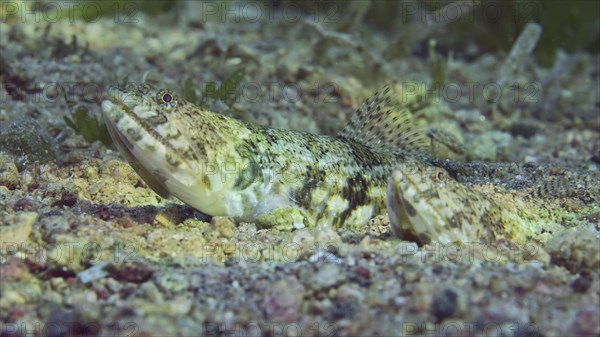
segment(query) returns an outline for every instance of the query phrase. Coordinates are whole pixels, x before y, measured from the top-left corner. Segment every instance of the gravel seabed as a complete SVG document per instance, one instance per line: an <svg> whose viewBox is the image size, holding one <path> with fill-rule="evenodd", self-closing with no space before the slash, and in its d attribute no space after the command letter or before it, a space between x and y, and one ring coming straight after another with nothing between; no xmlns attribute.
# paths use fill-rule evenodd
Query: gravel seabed
<svg viewBox="0 0 600 337"><path fill-rule="evenodd" d="M393 237L386 214L373 219L370 228L302 229L293 231L260 227L225 217L208 217L175 200L164 200L151 191L116 150L97 141L90 143L65 125L62 116L69 116L75 104L98 114L107 88L123 78L139 82L146 71L147 79L181 93L184 80L190 77L197 84L223 80L242 64L247 73L239 98L226 113L259 124L334 135L364 98L390 80L428 82L429 59L411 55L389 61L369 59L390 44L389 38L375 31L352 41L332 33L325 35L311 24L266 20L260 22L203 20L193 14L198 5L184 2L180 11L152 17L139 13L131 24L110 16L88 23L75 20L3 20L0 24L0 125L0 223L1 227L0 294L0 336L69 336L561 336L598 336L600 332L600 210L582 216L582 225L557 234L544 246L532 245L512 250L499 250L492 246L443 246L435 243L422 247ZM503 96L499 105L512 113L498 111L484 99L483 84L494 81L505 55L483 53L469 62L456 57L447 64L447 83L479 83L472 95L443 100L417 119L418 125L445 128L467 143L467 154L459 159L556 165L594 176L590 189L597 194L600 157L599 83L600 65L598 55L561 53L566 70L553 72L528 60L513 82L544 84L544 96L529 101ZM256 98L257 87L264 91Z"/></svg>

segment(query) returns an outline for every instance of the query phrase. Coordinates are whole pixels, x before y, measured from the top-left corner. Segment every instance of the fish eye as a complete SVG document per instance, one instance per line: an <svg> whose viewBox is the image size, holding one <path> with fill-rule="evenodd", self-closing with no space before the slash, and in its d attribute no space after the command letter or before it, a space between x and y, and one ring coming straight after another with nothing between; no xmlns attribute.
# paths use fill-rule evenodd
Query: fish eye
<svg viewBox="0 0 600 337"><path fill-rule="evenodd" d="M436 179L439 181L443 181L446 177L446 173L440 170L436 173Z"/></svg>
<svg viewBox="0 0 600 337"><path fill-rule="evenodd" d="M160 90L157 94L157 100L158 104L162 105L168 108L172 108L176 106L177 102L177 100L175 96L172 92L162 89L164 90Z"/></svg>

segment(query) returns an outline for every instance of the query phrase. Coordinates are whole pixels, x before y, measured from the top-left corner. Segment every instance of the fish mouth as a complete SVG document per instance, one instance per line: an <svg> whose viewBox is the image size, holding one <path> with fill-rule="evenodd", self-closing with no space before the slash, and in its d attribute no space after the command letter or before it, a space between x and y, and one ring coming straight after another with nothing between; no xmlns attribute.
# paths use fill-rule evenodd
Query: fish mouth
<svg viewBox="0 0 600 337"><path fill-rule="evenodd" d="M397 237L405 238L412 235L410 228L411 218L407 209L402 189L400 185L404 179L406 179L405 175L399 170L395 170L392 174L392 176L389 180L387 194L387 207L392 229Z"/></svg>
<svg viewBox="0 0 600 337"><path fill-rule="evenodd" d="M159 111L153 111L154 107L147 96L151 96L151 93L144 93L133 90L125 90L113 89L111 97L102 102L103 116L110 134L117 148L146 184L160 196L165 197L174 196L196 209L208 214L212 214L215 207L221 207L227 203L214 201L216 198L201 175L202 167L192 159L186 158L183 152L174 144L179 142L179 146L185 146L185 137L173 138L167 127L173 128L176 121L165 120L161 126L156 127L145 119L159 116ZM225 211L218 211L224 215Z"/></svg>
<svg viewBox="0 0 600 337"><path fill-rule="evenodd" d="M115 127L114 123L116 123L124 116L126 116L133 120L138 127L140 127L157 141L163 143L162 137L155 132L154 131L152 126L134 113L134 108L142 104L134 95L117 88L111 88L109 91L108 100L102 101L102 108L105 119L108 123L108 120L112 121Z"/></svg>
<svg viewBox="0 0 600 337"><path fill-rule="evenodd" d="M103 116L105 123L113 142L117 148L123 155L131 166L151 189L163 198L167 198L171 195L166 186L161 182L160 173L156 171L152 172L146 169L136 158L134 152L136 145L117 127L116 122L126 114L124 111L127 107L114 96L110 95L111 98L102 102L102 106ZM123 95L126 93L119 92Z"/></svg>
<svg viewBox="0 0 600 337"><path fill-rule="evenodd" d="M426 183L428 188L437 188L428 185L434 183L426 180L423 170L406 170L398 167L392 174L388 185L387 200L387 206L393 231L398 236L406 240L414 241L422 245L428 244L433 241L439 241L443 243L443 239L436 235L439 231L440 224L445 222L444 214L439 209L439 205L425 199L426 191L424 188Z"/></svg>

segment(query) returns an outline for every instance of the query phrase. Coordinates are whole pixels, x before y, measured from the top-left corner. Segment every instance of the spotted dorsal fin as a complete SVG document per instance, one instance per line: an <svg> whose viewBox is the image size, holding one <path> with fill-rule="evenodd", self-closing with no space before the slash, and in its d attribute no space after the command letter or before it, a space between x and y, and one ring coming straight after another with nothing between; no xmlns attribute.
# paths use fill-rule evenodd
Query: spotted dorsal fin
<svg viewBox="0 0 600 337"><path fill-rule="evenodd" d="M420 98L409 104L402 104L395 98L394 82L385 86L366 100L357 110L346 126L338 133L339 137L360 143L367 146L395 153L408 154L427 151L427 143L424 131L414 127L412 113L425 107L428 103Z"/></svg>

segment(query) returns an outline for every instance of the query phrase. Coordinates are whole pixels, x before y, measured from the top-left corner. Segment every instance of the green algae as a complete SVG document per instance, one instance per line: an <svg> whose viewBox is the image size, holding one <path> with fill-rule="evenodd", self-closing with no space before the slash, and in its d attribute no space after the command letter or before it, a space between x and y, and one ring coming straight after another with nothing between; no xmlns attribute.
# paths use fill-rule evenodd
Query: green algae
<svg viewBox="0 0 600 337"><path fill-rule="evenodd" d="M230 108L239 96L240 93L239 86L246 76L246 66L241 66L236 70L220 84L215 81L211 81L207 83L200 97L197 96L198 87L191 78L187 78L184 82L183 86L184 98L188 101L205 108L213 101L221 101L227 105Z"/></svg>
<svg viewBox="0 0 600 337"><path fill-rule="evenodd" d="M436 53L435 48L436 44L436 40L429 40L429 52L430 74L432 81L432 85L434 88L443 86L447 80L447 60L443 57Z"/></svg>
<svg viewBox="0 0 600 337"><path fill-rule="evenodd" d="M82 106L78 106L72 114L72 119L66 116L63 117L66 124L91 143L97 141L101 141L106 147L111 146L112 142L109 132L105 124L97 119L97 118L88 111L88 109Z"/></svg>

